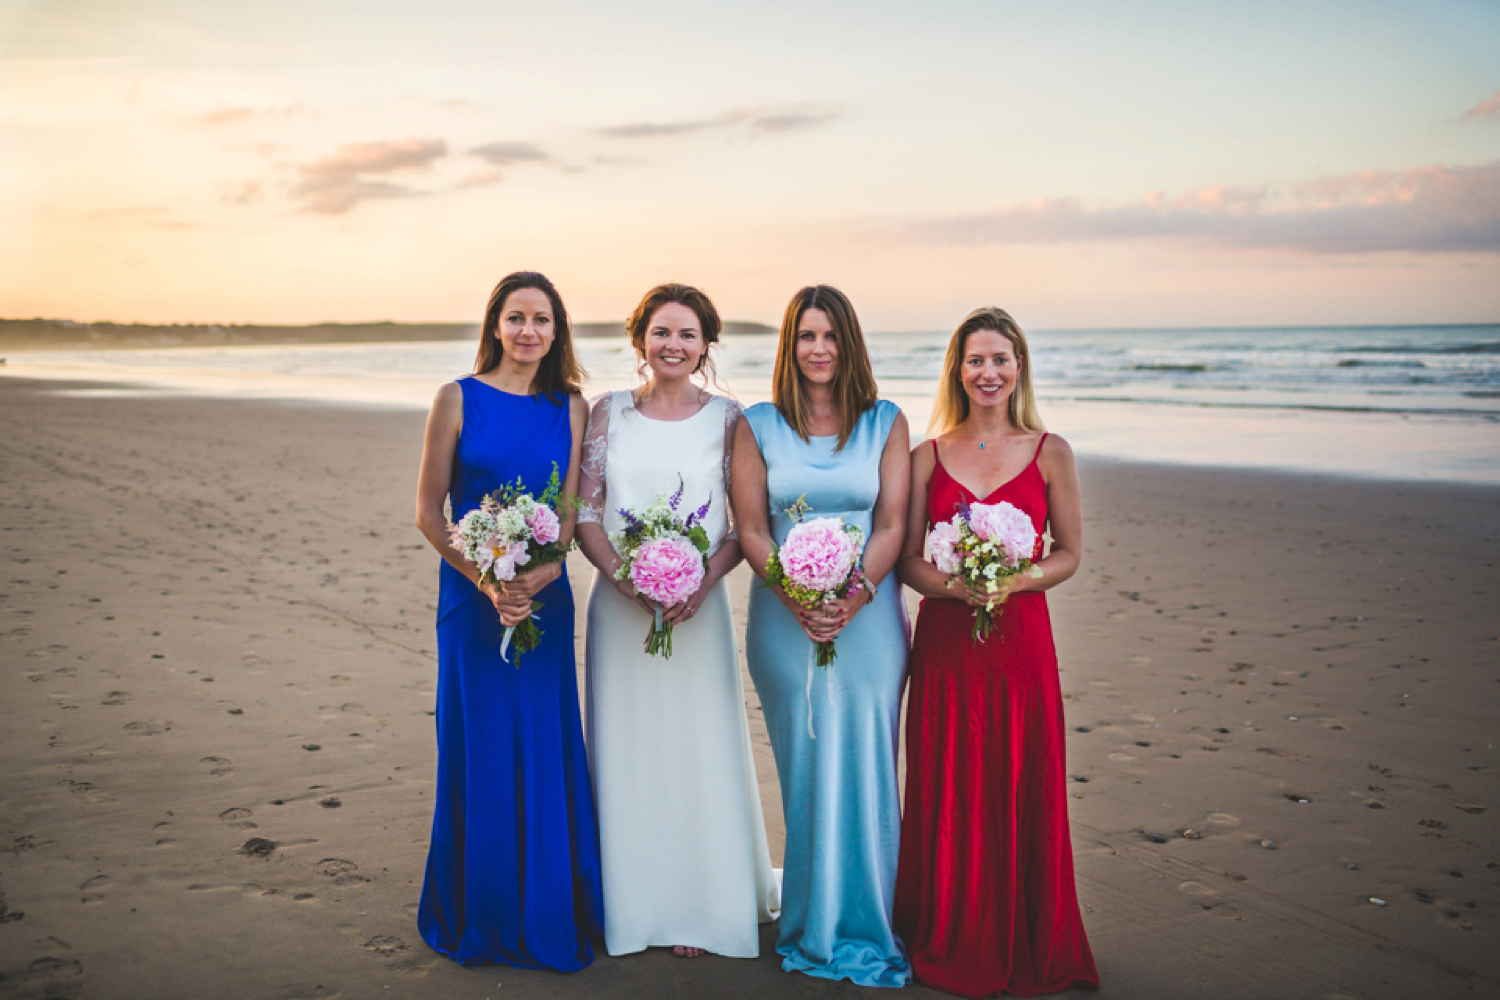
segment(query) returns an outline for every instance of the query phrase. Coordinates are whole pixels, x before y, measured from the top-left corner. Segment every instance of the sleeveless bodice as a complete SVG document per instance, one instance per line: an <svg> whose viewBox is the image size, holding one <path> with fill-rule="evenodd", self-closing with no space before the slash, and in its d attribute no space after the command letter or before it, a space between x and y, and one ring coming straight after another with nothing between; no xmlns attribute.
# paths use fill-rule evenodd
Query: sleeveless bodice
<svg viewBox="0 0 1500 1000"><path fill-rule="evenodd" d="M985 497L976 497L950 474L937 456L936 442L930 442L934 452L935 466L928 484L928 530L935 523L947 520L970 503L996 504L1007 501L1028 515L1037 533L1037 542L1032 558L1036 561L1043 553L1043 536L1048 518L1047 484L1041 474L1038 463L1041 448L1048 435L1044 434L1030 463L1018 474Z"/></svg>
<svg viewBox="0 0 1500 1000"><path fill-rule="evenodd" d="M837 449L838 436L812 437L804 442L771 402L756 404L745 411L766 463L768 504L772 534L777 544L782 543L794 522L786 512L803 494L812 510L810 517L844 517L845 522L859 526L868 540L873 526L873 511L880 489L879 472L880 458L899 409L890 401L880 400L862 414L843 449Z"/></svg>
<svg viewBox="0 0 1500 1000"><path fill-rule="evenodd" d="M560 479L567 477L572 439L569 402L566 396L512 394L498 390L471 376L457 380L463 394L463 419L455 452L449 494L453 522L478 506L483 496L519 479L523 489L538 497L546 487L555 462ZM438 614L439 620L477 590L460 572L442 563ZM548 587L567 584L566 574Z"/></svg>
<svg viewBox="0 0 1500 1000"><path fill-rule="evenodd" d="M608 417L604 459L598 463L605 483L605 502L601 513L603 529L612 533L625 528L620 509L643 510L663 495L670 497L682 485L684 494L676 510L683 519L706 503L709 511L702 521L713 551L729 531L726 497L726 414L735 406L726 397L714 396L693 416L677 421L657 420L644 415L635 407L631 391L621 390L607 396ZM597 446L591 433L587 448Z"/></svg>

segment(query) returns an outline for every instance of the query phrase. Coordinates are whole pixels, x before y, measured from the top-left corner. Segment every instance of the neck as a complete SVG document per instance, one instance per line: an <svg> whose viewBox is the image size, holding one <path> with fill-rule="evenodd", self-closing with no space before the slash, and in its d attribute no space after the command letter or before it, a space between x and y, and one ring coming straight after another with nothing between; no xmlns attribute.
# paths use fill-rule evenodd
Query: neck
<svg viewBox="0 0 1500 1000"><path fill-rule="evenodd" d="M995 440L1012 433L1017 433L1017 429L1011 421L1006 407L989 407L983 408L971 407L970 412L963 425L968 435L978 440Z"/></svg>
<svg viewBox="0 0 1500 1000"><path fill-rule="evenodd" d="M491 383L503 391L521 395L529 395L532 391L532 385L539 367L539 362L525 365L518 363L508 356L502 356L499 364L486 374Z"/></svg>
<svg viewBox="0 0 1500 1000"><path fill-rule="evenodd" d="M804 382L804 390L810 416L817 417L825 417L834 415L836 409L831 384L823 383Z"/></svg>
<svg viewBox="0 0 1500 1000"><path fill-rule="evenodd" d="M642 388L640 395L642 399L650 399L669 406L676 405L686 405L697 402L700 390L698 386L692 382L689 376L670 379L665 379L654 373Z"/></svg>

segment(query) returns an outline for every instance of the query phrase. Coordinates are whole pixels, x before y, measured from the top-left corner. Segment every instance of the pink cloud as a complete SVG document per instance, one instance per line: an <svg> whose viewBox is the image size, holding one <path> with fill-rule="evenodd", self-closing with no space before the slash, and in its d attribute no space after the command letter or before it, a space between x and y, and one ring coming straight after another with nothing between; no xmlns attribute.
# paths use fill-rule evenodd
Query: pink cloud
<svg viewBox="0 0 1500 1000"><path fill-rule="evenodd" d="M1500 118L1500 90L1483 100L1465 112L1461 119L1468 120L1482 118Z"/></svg>
<svg viewBox="0 0 1500 1000"><path fill-rule="evenodd" d="M1185 241L1241 247L1274 247L1318 253L1421 252L1500 252L1500 163L1466 167L1425 166L1398 171L1372 170L1284 185L1206 187L1173 198L1157 192L1134 204L1116 207L1091 207L1076 199L1044 199L980 212L896 224L893 236L937 242L984 243L1043 243L1148 239Z"/></svg>
<svg viewBox="0 0 1500 1000"><path fill-rule="evenodd" d="M317 214L343 214L363 200L416 196L423 192L369 176L427 170L436 161L448 155L448 147L442 140L412 139L399 141L359 143L343 145L331 155L299 167L302 179L292 190L293 197L301 201L302 210Z"/></svg>

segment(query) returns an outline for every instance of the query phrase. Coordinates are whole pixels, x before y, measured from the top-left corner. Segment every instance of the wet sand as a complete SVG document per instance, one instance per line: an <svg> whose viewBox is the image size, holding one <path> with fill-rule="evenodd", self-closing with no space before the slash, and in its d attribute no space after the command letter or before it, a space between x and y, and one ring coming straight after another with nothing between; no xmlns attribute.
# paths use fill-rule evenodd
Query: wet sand
<svg viewBox="0 0 1500 1000"><path fill-rule="evenodd" d="M257 402L55 395L76 385L0 378L0 593L0 755L0 997L146 997L854 996L863 989L781 973L766 936L761 960L677 959L660 951L596 964L571 977L492 966L463 970L427 950L414 928L433 786L435 558L409 521L422 418L410 412ZM1083 571L1052 595L1068 716L1074 845L1084 914L1108 998L1500 996L1500 830L1497 826L1500 489L1374 482L1094 461L1084 465L1087 547ZM749 706L773 851L783 842L775 774L751 689ZM750 575L741 567L732 583L741 619ZM571 571L581 602L590 576L576 556Z"/></svg>

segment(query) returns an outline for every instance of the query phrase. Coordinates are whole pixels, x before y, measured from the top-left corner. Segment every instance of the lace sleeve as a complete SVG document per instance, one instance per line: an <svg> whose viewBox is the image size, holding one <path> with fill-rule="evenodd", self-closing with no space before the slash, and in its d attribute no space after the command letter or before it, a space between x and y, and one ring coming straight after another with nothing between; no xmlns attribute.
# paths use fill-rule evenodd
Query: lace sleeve
<svg viewBox="0 0 1500 1000"><path fill-rule="evenodd" d="M736 427L743 413L743 409L739 403L726 397L725 402L725 436L723 452L722 470L727 526L726 539L737 539L737 534L732 505L729 501L731 494L732 459Z"/></svg>
<svg viewBox="0 0 1500 1000"><path fill-rule="evenodd" d="M609 422L612 394L606 393L598 398L592 405L586 434L582 446L579 486L579 509L578 520L582 522L601 523L606 499L606 462Z"/></svg>

